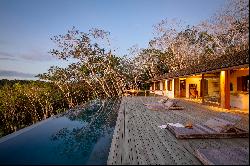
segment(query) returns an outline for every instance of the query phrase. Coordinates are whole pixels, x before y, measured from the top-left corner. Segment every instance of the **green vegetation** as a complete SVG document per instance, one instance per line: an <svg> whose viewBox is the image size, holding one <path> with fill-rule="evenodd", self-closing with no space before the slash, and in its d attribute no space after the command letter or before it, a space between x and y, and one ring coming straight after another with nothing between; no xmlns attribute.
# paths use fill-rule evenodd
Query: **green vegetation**
<svg viewBox="0 0 250 166"><path fill-rule="evenodd" d="M39 81L35 81L13 80L12 81L6 80L0 80L0 120L0 134L5 135L12 132L35 123L39 121L47 118L58 113L63 112L69 108L67 102L60 89L52 83ZM72 84L71 90L75 92L72 101L75 105L79 105L85 102L88 98L84 92L84 87L79 84Z"/></svg>
<svg viewBox="0 0 250 166"><path fill-rule="evenodd" d="M53 66L49 69L47 73L39 74L38 77L45 82L39 81L12 81L2 80L0 83L0 131L2 135L7 134L63 111L75 107L93 99L102 99L121 96L125 89L133 88L138 89L145 89L149 87L144 82L149 79L172 71L176 71L187 67L194 66L212 60L229 53L238 52L249 49L249 2L245 0L231 1L229 5L219 12L212 18L196 26L183 28L179 22L173 21L166 19L154 26L155 30L155 36L149 43L149 47L141 49L135 47L131 49L132 59L125 56L118 56L112 48L109 38L110 33L106 31L98 29L92 29L87 32L81 32L74 27L65 34L56 36L50 39L58 46L49 52L59 59L71 62L69 66L64 68Z"/></svg>

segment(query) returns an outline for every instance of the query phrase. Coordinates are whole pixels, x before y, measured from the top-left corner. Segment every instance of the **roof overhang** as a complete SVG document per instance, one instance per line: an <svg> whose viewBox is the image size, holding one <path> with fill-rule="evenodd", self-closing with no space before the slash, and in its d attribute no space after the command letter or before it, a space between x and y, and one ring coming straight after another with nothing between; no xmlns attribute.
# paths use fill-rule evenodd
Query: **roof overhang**
<svg viewBox="0 0 250 166"><path fill-rule="evenodd" d="M157 78L146 81L148 83L156 82L164 80L179 78L184 77L189 77L195 75L206 74L218 72L225 70L239 69L242 68L249 68L249 64L243 64L245 65L241 65L229 67L217 69L209 71L201 72L196 72L184 75L174 76L168 76L161 78Z"/></svg>

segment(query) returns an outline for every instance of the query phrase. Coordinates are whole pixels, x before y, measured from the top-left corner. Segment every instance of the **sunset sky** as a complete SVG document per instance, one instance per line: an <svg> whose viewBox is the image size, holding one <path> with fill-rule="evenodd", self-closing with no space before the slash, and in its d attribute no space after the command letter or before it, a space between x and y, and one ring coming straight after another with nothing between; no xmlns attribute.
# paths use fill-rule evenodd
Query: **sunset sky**
<svg viewBox="0 0 250 166"><path fill-rule="evenodd" d="M51 65L65 66L68 64L51 56L48 52L51 49L56 47L54 43L49 38L53 36L65 33L74 26L81 31L86 32L92 28L101 28L111 33L111 44L116 51L117 55L124 55L129 53L127 49L136 44L141 48L146 48L149 40L153 38L153 25L159 22L165 18L171 19L176 18L184 21L186 25L194 25L210 17L215 12L221 8L226 0L0 0L0 78L19 79L29 79L34 75L46 72Z"/></svg>

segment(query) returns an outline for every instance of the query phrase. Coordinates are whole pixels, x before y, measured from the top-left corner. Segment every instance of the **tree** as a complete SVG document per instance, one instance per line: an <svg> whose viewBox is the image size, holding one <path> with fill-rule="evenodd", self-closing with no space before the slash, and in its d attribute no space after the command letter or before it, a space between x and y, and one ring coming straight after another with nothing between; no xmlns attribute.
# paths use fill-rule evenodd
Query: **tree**
<svg viewBox="0 0 250 166"><path fill-rule="evenodd" d="M110 47L110 43L108 37L110 33L103 30L96 29L92 29L87 33L81 32L73 27L74 28L64 35L55 36L52 40L57 44L58 48L56 49L52 49L50 53L60 59L66 60L70 60L74 59L75 62L71 63L67 68L51 67L51 69L46 73L39 75L40 79L48 80L52 82L60 88L68 102L69 106L72 107L76 105L73 101L74 95L73 85L80 83L85 87L85 93L89 93L90 98L98 97L103 98L115 96L119 96L123 93L127 80L128 75L126 74L124 66L126 61L123 57L119 57L114 55L111 50L105 51L106 49L100 46L105 46ZM104 45L106 40L108 44Z"/></svg>
<svg viewBox="0 0 250 166"><path fill-rule="evenodd" d="M250 49L249 48L249 1L247 0L237 0L239 1L230 0L225 6L212 17L208 20L206 20L200 24L200 28L205 29L211 34L213 35L213 39L218 47L218 53L223 54L229 53L233 51L240 52L238 51Z"/></svg>
<svg viewBox="0 0 250 166"><path fill-rule="evenodd" d="M185 27L181 21L164 19L159 23L154 26L154 33L155 37L149 42L149 48L159 50L165 54L165 63L169 71L176 71L197 65L198 64L205 63L208 61L213 60L225 54L238 53L236 52L244 51L249 49L249 2L246 0L242 0L236 1L232 0L227 3L222 10L216 13L213 17L208 20L206 20L195 26L191 27L187 26ZM154 62L154 60L148 62Z"/></svg>

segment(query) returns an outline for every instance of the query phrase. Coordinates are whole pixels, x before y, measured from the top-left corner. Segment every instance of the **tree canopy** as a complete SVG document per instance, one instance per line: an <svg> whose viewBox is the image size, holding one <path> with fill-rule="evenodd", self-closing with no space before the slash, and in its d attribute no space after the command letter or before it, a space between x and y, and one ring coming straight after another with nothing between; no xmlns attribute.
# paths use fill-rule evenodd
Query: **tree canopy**
<svg viewBox="0 0 250 166"><path fill-rule="evenodd" d="M56 48L50 50L51 55L71 63L65 68L53 66L45 73L37 75L43 81L11 81L3 80L0 84L0 136L2 131L6 134L64 111L69 108L75 107L93 99L104 99L112 97L120 97L124 92L124 90L132 88L139 89L147 88L145 81L172 71L176 71L208 62L222 56L248 50L249 48L249 2L246 0L240 0L236 1L232 0L223 8L210 18L194 26L186 26L179 20L172 20L167 18L154 25L154 36L148 43L148 48L131 47L131 58L115 54L110 41L110 32L100 29L95 28L91 29L87 32L82 32L74 27L63 35L57 35L50 39L56 44Z"/></svg>

